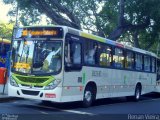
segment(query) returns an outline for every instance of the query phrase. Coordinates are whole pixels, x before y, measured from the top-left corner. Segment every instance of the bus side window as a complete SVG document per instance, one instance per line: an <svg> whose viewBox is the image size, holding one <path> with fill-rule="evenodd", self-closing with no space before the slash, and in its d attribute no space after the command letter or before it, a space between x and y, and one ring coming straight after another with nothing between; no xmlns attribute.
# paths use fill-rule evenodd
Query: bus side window
<svg viewBox="0 0 160 120"><path fill-rule="evenodd" d="M136 70L142 70L143 66L142 55L138 54L137 53L135 58L136 64Z"/></svg>
<svg viewBox="0 0 160 120"><path fill-rule="evenodd" d="M106 45L101 45L100 43L99 48L100 54L99 52L100 56L99 54L100 59L99 57L99 62L100 66L111 66L112 57L111 52L111 47L110 47Z"/></svg>
<svg viewBox="0 0 160 120"><path fill-rule="evenodd" d="M144 56L144 71L146 71L150 72L150 65L151 61L150 63L150 57L148 56Z"/></svg>
<svg viewBox="0 0 160 120"><path fill-rule="evenodd" d="M133 52L127 51L126 53L126 57L125 68L130 69L134 69L134 56Z"/></svg>
<svg viewBox="0 0 160 120"><path fill-rule="evenodd" d="M124 66L124 55L123 50L119 48L115 48L115 51L113 57L113 66L117 68L123 68Z"/></svg>
<svg viewBox="0 0 160 120"><path fill-rule="evenodd" d="M85 64L91 65L95 65L97 61L97 55L96 57L97 53L97 49L98 49L97 43L94 42L89 40L86 40L85 42L85 46L84 50L85 48L84 53L84 60Z"/></svg>
<svg viewBox="0 0 160 120"><path fill-rule="evenodd" d="M155 65L156 61L155 63L155 58L152 58L151 65L152 63L151 68L153 73L154 73L156 69L155 68L156 66Z"/></svg>

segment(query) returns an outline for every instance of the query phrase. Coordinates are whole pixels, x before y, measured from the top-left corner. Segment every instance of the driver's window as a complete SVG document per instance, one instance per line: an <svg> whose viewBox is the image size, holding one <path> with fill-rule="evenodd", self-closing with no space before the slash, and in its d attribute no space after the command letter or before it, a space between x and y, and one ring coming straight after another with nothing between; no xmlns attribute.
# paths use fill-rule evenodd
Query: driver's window
<svg viewBox="0 0 160 120"><path fill-rule="evenodd" d="M81 44L79 43L73 43L71 49L71 50L73 53L72 52L73 56L72 55L73 58L73 64L81 64Z"/></svg>
<svg viewBox="0 0 160 120"><path fill-rule="evenodd" d="M81 58L82 54L81 50L82 52L82 47L81 43L75 41L69 40L67 44L66 42L65 49L65 62L66 62L68 66L72 64L77 64L75 65L80 64L81 64L82 60L82 56Z"/></svg>

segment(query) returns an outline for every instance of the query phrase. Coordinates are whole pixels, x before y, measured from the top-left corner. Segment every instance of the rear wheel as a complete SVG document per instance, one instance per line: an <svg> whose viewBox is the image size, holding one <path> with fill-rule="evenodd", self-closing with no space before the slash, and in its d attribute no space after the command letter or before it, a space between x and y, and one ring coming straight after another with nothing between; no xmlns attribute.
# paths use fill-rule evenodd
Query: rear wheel
<svg viewBox="0 0 160 120"><path fill-rule="evenodd" d="M141 86L139 85L137 85L135 89L135 92L133 96L129 96L125 97L127 98L127 101L139 101L141 96Z"/></svg>
<svg viewBox="0 0 160 120"><path fill-rule="evenodd" d="M95 97L93 89L89 86L88 85L85 89L83 97L83 107L90 107L93 103Z"/></svg>

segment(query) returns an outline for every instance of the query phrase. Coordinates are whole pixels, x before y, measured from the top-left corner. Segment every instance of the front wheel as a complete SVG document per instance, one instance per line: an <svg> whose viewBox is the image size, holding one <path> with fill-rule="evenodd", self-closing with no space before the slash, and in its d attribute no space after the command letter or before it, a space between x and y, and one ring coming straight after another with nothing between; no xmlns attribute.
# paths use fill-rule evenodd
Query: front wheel
<svg viewBox="0 0 160 120"><path fill-rule="evenodd" d="M83 107L87 107L91 106L94 100L94 96L93 89L89 86L88 85L85 89L83 97Z"/></svg>
<svg viewBox="0 0 160 120"><path fill-rule="evenodd" d="M141 87L138 85L137 85L135 90L134 101L139 101L141 96Z"/></svg>

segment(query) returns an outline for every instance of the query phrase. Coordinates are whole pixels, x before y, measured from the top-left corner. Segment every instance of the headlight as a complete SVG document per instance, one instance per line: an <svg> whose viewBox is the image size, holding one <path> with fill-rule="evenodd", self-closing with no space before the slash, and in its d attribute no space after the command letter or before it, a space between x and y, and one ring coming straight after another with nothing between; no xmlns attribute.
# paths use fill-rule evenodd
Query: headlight
<svg viewBox="0 0 160 120"><path fill-rule="evenodd" d="M10 76L10 84L13 86L18 87L18 85L12 76L11 78Z"/></svg>
<svg viewBox="0 0 160 120"><path fill-rule="evenodd" d="M58 86L58 84L62 81L59 79L55 79L57 80L54 80L49 84L45 87L45 90L49 90L53 89Z"/></svg>

